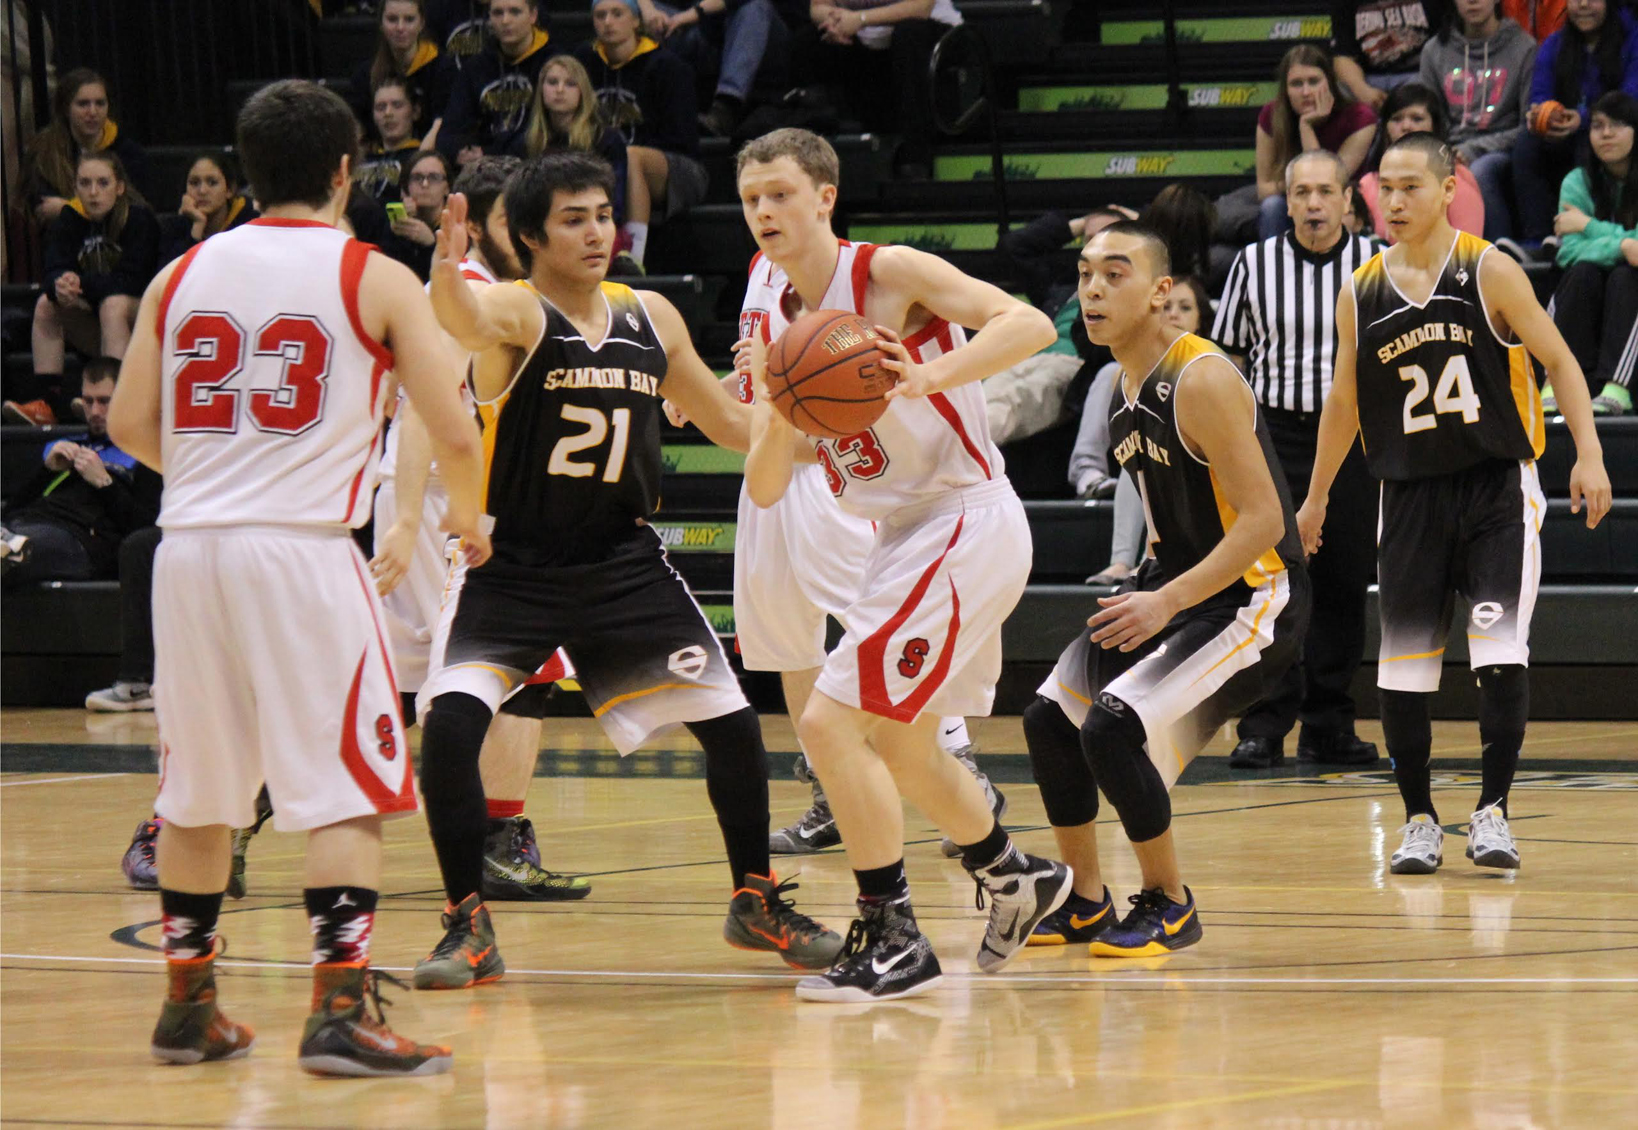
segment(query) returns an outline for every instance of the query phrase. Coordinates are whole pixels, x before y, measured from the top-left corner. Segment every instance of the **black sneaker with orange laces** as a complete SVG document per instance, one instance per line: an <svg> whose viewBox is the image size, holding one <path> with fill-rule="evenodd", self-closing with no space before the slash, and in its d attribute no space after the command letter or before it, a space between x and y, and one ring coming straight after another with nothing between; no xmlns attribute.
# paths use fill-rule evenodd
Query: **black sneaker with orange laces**
<svg viewBox="0 0 1638 1130"><path fill-rule="evenodd" d="M466 896L459 906L447 907L442 917L445 934L442 940L414 969L413 981L415 989L462 989L499 979L505 973L505 965L499 953L490 915L477 892Z"/></svg>
<svg viewBox="0 0 1638 1130"><path fill-rule="evenodd" d="M450 1071L454 1059L451 1048L440 1045L423 1045L392 1032L386 1023L379 983L381 979L405 989L409 987L387 974L354 963L333 963L314 966L314 1008L306 1023L298 1054L298 1065L312 1074L357 1077L428 1076ZM375 1006L373 1016L366 1008L367 1001Z"/></svg>
<svg viewBox="0 0 1638 1130"><path fill-rule="evenodd" d="M168 989L165 1003L151 1040L151 1051L155 1059L165 1063L187 1065L210 1061L240 1058L249 1054L255 1043L255 1034L249 1027L232 1022L217 1008L213 954L205 957L167 962Z"/></svg>
<svg viewBox="0 0 1638 1130"><path fill-rule="evenodd" d="M790 880L778 884L776 877L746 874L745 885L734 893L723 930L725 940L737 948L775 952L791 967L807 969L830 968L844 945L840 935L796 910L792 901L782 896L800 885Z"/></svg>

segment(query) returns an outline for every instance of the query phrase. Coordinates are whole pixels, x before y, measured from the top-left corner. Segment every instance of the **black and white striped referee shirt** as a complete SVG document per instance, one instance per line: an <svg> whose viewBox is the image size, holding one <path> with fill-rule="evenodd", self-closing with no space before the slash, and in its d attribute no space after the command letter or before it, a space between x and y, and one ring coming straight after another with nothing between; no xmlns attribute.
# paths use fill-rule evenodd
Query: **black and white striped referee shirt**
<svg viewBox="0 0 1638 1130"><path fill-rule="evenodd" d="M1293 231L1243 248L1233 263L1216 315L1212 337L1224 350L1246 357L1249 380L1258 402L1268 407L1301 412L1318 412L1331 385L1336 348L1335 308L1342 284L1376 252L1367 239L1345 233L1331 251L1317 255L1298 244Z"/></svg>

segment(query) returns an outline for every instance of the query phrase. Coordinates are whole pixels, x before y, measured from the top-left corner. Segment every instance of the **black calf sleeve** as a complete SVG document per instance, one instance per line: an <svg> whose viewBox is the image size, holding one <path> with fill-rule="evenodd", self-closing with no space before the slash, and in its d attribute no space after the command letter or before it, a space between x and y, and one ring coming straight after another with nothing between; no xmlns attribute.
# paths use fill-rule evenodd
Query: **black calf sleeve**
<svg viewBox="0 0 1638 1130"><path fill-rule="evenodd" d="M450 903L456 905L480 888L484 842L487 831L487 812L479 765L480 752L492 715L485 703L471 695L454 692L435 697L423 724L421 759L421 785L428 823Z"/></svg>
<svg viewBox="0 0 1638 1130"><path fill-rule="evenodd" d="M1483 667L1478 673L1479 689L1479 727L1482 746L1482 782L1479 810L1499 803L1506 815L1508 795L1519 761L1529 711L1529 685L1527 668L1523 664Z"/></svg>
<svg viewBox="0 0 1638 1130"><path fill-rule="evenodd" d="M768 846L769 794L766 758L759 720L750 706L738 711L709 720L685 723L705 751L707 791L721 828L736 891L744 886L746 873L769 877L772 873Z"/></svg>
<svg viewBox="0 0 1638 1130"><path fill-rule="evenodd" d="M1058 704L1038 695L1022 714L1023 729L1032 768L1050 823L1056 827L1076 827L1096 819L1099 803L1095 780L1081 745L1079 733Z"/></svg>
<svg viewBox="0 0 1638 1130"><path fill-rule="evenodd" d="M1380 692L1381 718L1385 740L1406 811L1406 819L1425 813L1438 823L1438 816L1431 798L1431 720L1428 694L1384 689Z"/></svg>
<svg viewBox="0 0 1638 1130"><path fill-rule="evenodd" d="M1081 744L1095 780L1116 809L1130 841L1139 844L1167 832L1172 817L1168 790L1146 752L1147 735L1142 722L1130 705L1106 693L1100 694L1080 732Z"/></svg>

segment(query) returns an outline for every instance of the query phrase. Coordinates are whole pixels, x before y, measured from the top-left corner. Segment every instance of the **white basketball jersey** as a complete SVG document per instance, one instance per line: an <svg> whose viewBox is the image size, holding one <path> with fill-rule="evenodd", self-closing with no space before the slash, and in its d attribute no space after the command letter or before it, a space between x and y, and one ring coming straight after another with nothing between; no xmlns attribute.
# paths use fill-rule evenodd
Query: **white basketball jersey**
<svg viewBox="0 0 1638 1130"><path fill-rule="evenodd" d="M399 430L395 423L388 427L381 458L379 476L384 479L395 477ZM489 268L479 261L465 257L459 265L462 278L470 282L493 284L499 281ZM463 371L460 386L464 405L470 409L473 405ZM394 413L394 422L403 407L407 394L400 383L397 393L397 402ZM435 461L430 468L429 487L437 483L437 469ZM425 288L430 294L430 282Z"/></svg>
<svg viewBox="0 0 1638 1130"><path fill-rule="evenodd" d="M990 437L981 383L975 381L960 388L922 398L895 398L872 429L838 440L811 438L828 488L843 509L860 516L878 520L902 508L951 491L980 484L1003 474L1003 459ZM741 337L756 333L770 344L789 326L786 297L790 284L784 271L759 254L753 259L740 321ZM822 300L822 308L864 313L869 286L870 260L877 249L876 245L841 242L836 270ZM903 342L916 360L925 362L966 344L965 330L936 316ZM743 379L739 397L748 404L753 395Z"/></svg>
<svg viewBox="0 0 1638 1130"><path fill-rule="evenodd" d="M167 529L231 525L361 526L370 518L390 351L365 333L358 307L359 282L372 249L331 226L312 221L262 218L201 243L182 258L161 299L156 326L162 352L162 448L165 481L159 525Z"/></svg>

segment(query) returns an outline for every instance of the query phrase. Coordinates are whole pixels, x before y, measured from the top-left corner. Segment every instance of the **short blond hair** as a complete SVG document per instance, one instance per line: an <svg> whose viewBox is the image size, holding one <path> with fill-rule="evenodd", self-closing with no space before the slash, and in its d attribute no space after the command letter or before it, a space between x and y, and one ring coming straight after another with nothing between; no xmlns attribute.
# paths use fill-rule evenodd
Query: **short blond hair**
<svg viewBox="0 0 1638 1130"><path fill-rule="evenodd" d="M736 162L736 181L748 163L769 163L781 157L790 157L810 178L817 187L827 184L839 186L839 159L834 148L824 137L805 129L787 127L775 130L750 141L739 150Z"/></svg>

